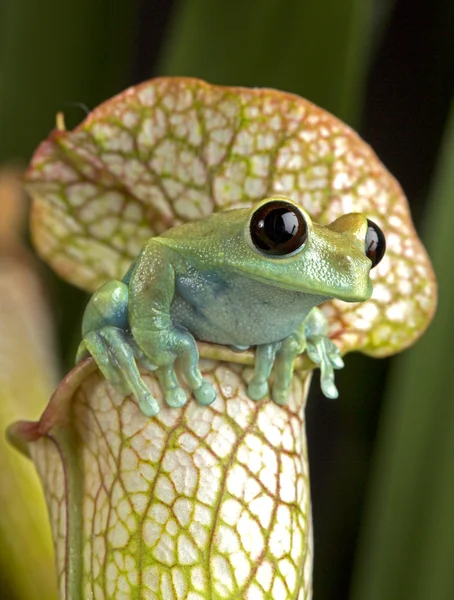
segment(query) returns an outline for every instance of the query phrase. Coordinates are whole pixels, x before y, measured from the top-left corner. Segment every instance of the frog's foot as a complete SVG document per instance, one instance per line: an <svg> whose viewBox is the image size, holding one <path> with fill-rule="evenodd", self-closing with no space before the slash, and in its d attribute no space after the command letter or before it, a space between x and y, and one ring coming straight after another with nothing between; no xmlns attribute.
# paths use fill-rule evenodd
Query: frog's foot
<svg viewBox="0 0 454 600"><path fill-rule="evenodd" d="M338 398L338 392L334 382L334 369L339 369L343 367L343 363L338 347L328 338L328 324L325 316L318 308L314 308L300 326L292 334L282 341L274 362L274 384L272 390L272 398L277 404L282 405L288 401L293 377L295 358L306 350L310 359L321 368L321 387L325 396L329 398Z"/></svg>
<svg viewBox="0 0 454 600"><path fill-rule="evenodd" d="M128 334L127 339L128 343L131 348L133 353L136 358L145 369L151 371L156 371L157 365L150 361L143 351L139 347L135 341L131 334Z"/></svg>
<svg viewBox="0 0 454 600"><path fill-rule="evenodd" d="M134 355L123 331L110 325L100 329L89 332L84 336L83 342L85 350L89 352L97 364L104 377L122 393L127 394L132 394L136 400L142 412L147 416L155 416L159 411L159 405L143 381L136 364Z"/></svg>
<svg viewBox="0 0 454 600"><path fill-rule="evenodd" d="M307 340L307 352L309 357L315 364L319 365L321 373L321 388L324 395L328 398L333 399L337 398L339 394L335 382L335 378L334 369L343 369L344 363L341 357L339 348L327 337L323 336L313 336Z"/></svg>
<svg viewBox="0 0 454 600"><path fill-rule="evenodd" d="M275 358L276 352L280 345L280 342L276 343L266 344L257 347L255 364L253 376L248 385L248 394L251 399L255 401L259 400L266 396L269 390L268 381Z"/></svg>
<svg viewBox="0 0 454 600"><path fill-rule="evenodd" d="M187 401L187 396L184 390L179 384L174 368L172 367L162 367L157 370L157 375L164 393L166 403L173 408L178 408L184 406Z"/></svg>
<svg viewBox="0 0 454 600"><path fill-rule="evenodd" d="M339 348L332 342L328 336L328 323L322 311L318 308L314 308L303 323L305 330L307 345L307 352L310 359L320 367L321 375L321 387L322 391L326 397L332 399L337 398L339 394L334 382L335 378L334 369L341 369L344 365Z"/></svg>
<svg viewBox="0 0 454 600"><path fill-rule="evenodd" d="M178 360L183 376L199 404L204 405L210 405L216 398L216 392L213 386L203 378L198 365L199 357L197 346L194 337L187 332L177 328L157 333L140 330L136 329L132 332L137 343L151 363L158 366L157 375L163 389L166 403L172 407L181 407L187 402L187 395L179 383L175 370L175 361Z"/></svg>
<svg viewBox="0 0 454 600"><path fill-rule="evenodd" d="M294 365L294 359L306 349L306 341L303 328L300 328L283 341L275 361L274 380L274 384L272 390L272 398L277 404L282 405L286 404L290 396L291 384L293 379Z"/></svg>

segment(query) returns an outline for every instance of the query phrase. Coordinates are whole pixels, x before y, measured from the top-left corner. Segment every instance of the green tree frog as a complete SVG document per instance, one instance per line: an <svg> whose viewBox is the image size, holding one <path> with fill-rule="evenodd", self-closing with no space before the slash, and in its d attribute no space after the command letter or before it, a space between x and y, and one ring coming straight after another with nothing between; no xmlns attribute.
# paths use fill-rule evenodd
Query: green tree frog
<svg viewBox="0 0 454 600"><path fill-rule="evenodd" d="M148 240L122 281L108 281L94 293L85 310L82 327L83 340L78 350L77 361L90 354L107 380L123 392L134 396L144 414L151 416L158 414L159 404L141 378L136 360L148 369L155 370L167 403L170 407L181 407L187 400L187 395L181 386L175 371L175 360L179 363L182 375L199 404L208 405L217 398L213 386L201 375L196 339L229 346L239 350L256 346L256 362L247 392L251 399L259 400L268 394L270 373L274 367L271 397L278 405L286 403L292 378L294 359L305 350L321 371L321 387L326 397L337 398L333 370L344 366L338 348L329 338L326 318L317 306L332 298L350 302L367 300L373 292L369 272L381 259L385 250L385 238L378 226L361 214L353 213L342 216L326 227L314 223L303 208L288 198L276 196L261 201L251 208L241 208L215 213L199 221L182 224Z"/></svg>

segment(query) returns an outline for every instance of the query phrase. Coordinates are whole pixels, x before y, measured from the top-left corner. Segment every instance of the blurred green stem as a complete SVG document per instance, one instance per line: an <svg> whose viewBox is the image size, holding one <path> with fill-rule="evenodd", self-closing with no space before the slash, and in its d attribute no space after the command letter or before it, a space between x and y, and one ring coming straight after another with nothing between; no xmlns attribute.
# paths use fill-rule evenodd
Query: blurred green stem
<svg viewBox="0 0 454 600"><path fill-rule="evenodd" d="M75 112L81 121L85 114L82 108L70 109L70 103L83 103L91 107L123 88L127 81L126 76L131 60L131 33L136 1L114 0L108 8L102 0L68 0L64 2L49 0L34 2L27 0L3 0L1 7L0 30L0 162L11 160L27 160L38 140L43 139L54 126L56 111Z"/></svg>
<svg viewBox="0 0 454 600"><path fill-rule="evenodd" d="M179 7L166 43L161 69L162 74L197 76L214 83L238 85L273 87L302 95L353 125L357 124L363 98L363 87L369 56L372 0L324 0L315 2L264 0L258 4L249 0L234 0L227 2L208 0L186 0Z"/></svg>
<svg viewBox="0 0 454 600"><path fill-rule="evenodd" d="M137 9L137 1L115 0L107 4L102 0L68 0L61 2L54 0L41 0L35 3L28 0L4 0L0 4L0 164L7 162L26 163L39 140L45 139L55 125L55 115L59 110L65 113L67 127L71 128L84 118L86 107L90 109L124 88L129 82L133 48L132 41L134 30L133 25ZM85 295L59 280L53 279L59 306L64 306L64 311L57 314L59 321L60 343L65 357L71 354L66 366L73 365L74 353L71 347L75 327L79 331L79 319ZM48 278L54 278L49 271Z"/></svg>
<svg viewBox="0 0 454 600"><path fill-rule="evenodd" d="M353 600L374 600L410 598L414 600L442 600L454 597L454 578L452 567L454 560L454 479L452 475L454 460L454 410L451 366L454 331L452 308L454 304L454 274L451 261L454 214L454 107L453 103L430 199L425 239L438 278L441 291L438 312L428 332L420 342L400 359L391 378L375 460L377 469L369 491L369 505L364 525L352 595Z"/></svg>

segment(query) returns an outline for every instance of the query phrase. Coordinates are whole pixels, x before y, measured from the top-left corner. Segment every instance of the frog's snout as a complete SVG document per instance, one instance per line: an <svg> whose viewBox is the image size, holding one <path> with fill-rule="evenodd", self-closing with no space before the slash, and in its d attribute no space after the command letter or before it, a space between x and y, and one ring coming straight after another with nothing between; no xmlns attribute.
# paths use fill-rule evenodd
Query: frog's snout
<svg viewBox="0 0 454 600"><path fill-rule="evenodd" d="M360 213L349 213L340 217L330 224L326 228L338 233L343 234L355 239L364 249L365 256L370 260L372 264L371 268L373 268L380 262L384 255L386 250L386 240L383 232L377 224Z"/></svg>
<svg viewBox="0 0 454 600"><path fill-rule="evenodd" d="M367 219L362 213L350 213L341 216L330 224L326 228L339 233L346 234L357 239L360 243L364 243L368 227L367 223Z"/></svg>
<svg viewBox="0 0 454 600"><path fill-rule="evenodd" d="M373 289L370 277L371 263L365 254L345 254L338 257L337 267L338 269L338 298L344 301L351 302L363 302L371 297Z"/></svg>

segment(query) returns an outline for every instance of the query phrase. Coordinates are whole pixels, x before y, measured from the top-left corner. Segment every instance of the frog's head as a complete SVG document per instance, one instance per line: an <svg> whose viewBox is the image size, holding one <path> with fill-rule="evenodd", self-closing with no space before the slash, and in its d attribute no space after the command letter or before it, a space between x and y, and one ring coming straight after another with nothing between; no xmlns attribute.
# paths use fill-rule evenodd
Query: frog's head
<svg viewBox="0 0 454 600"><path fill-rule="evenodd" d="M254 206L248 213L243 233L248 247L246 260L233 260L233 267L262 282L292 290L349 301L365 301L372 295L372 285L369 274L382 258L385 251L385 238L379 227L362 214L352 213L341 216L328 226L321 226L313 222L307 212L294 202L285 197L275 196L262 201Z"/></svg>

